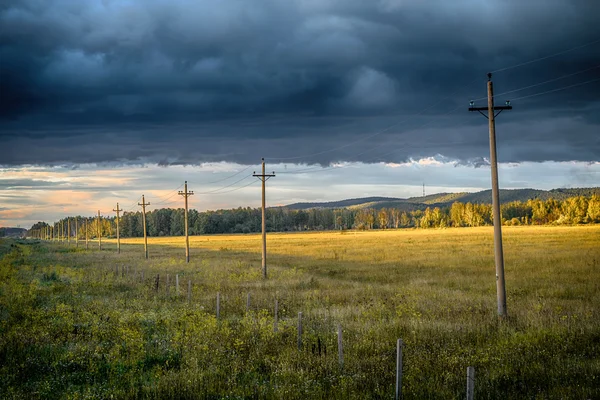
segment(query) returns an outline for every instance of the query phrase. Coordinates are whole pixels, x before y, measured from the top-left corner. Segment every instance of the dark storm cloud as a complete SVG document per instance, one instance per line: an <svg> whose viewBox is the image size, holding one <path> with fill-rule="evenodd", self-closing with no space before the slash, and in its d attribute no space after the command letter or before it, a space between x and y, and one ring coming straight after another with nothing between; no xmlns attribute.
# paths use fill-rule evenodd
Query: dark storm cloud
<svg viewBox="0 0 600 400"><path fill-rule="evenodd" d="M290 162L375 161L401 161L410 157L440 155L466 161L487 156L486 119L466 113L467 101L485 96L485 73L600 39L597 21L600 3L587 0L473 1L360 0L226 1L26 0L0 3L0 165L122 162L195 163L224 160L253 164L262 156L290 158ZM597 133L600 127L600 82L596 82L543 96L514 101L515 110L498 121L501 155L504 161L597 160L600 149ZM600 42L541 61L495 74L496 94L586 69L583 73L506 96L516 98L600 77ZM385 129L382 134L356 142Z"/></svg>

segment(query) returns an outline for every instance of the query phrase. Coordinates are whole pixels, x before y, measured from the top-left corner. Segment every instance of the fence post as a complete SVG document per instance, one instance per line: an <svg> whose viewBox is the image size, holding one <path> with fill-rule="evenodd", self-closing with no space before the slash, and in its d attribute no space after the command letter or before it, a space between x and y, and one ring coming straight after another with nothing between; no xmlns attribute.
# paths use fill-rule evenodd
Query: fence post
<svg viewBox="0 0 600 400"><path fill-rule="evenodd" d="M246 313L248 313L250 310L251 296L249 292L247 295L246 309Z"/></svg>
<svg viewBox="0 0 600 400"><path fill-rule="evenodd" d="M279 300L275 299L274 320L274 332L277 332L278 330L278 301Z"/></svg>
<svg viewBox="0 0 600 400"><path fill-rule="evenodd" d="M337 327L338 339L338 345L339 361L340 367L343 368L344 361L343 352L343 351L342 328L340 323Z"/></svg>
<svg viewBox="0 0 600 400"><path fill-rule="evenodd" d="M474 367L470 366L468 367L467 368L467 400L474 400L475 377L475 371Z"/></svg>
<svg viewBox="0 0 600 400"><path fill-rule="evenodd" d="M297 343L299 352L302 348L302 312L299 312L298 315L298 329L297 327L298 332L298 336Z"/></svg>
<svg viewBox="0 0 600 400"><path fill-rule="evenodd" d="M191 280L188 280L188 284L187 297L188 303L191 303Z"/></svg>
<svg viewBox="0 0 600 400"><path fill-rule="evenodd" d="M398 339L397 341L396 374L396 381L395 400L400 400L402 397L402 350L403 344L402 339Z"/></svg>
<svg viewBox="0 0 600 400"><path fill-rule="evenodd" d="M160 282L159 274L156 275L155 284L155 291L158 292L159 288L159 280Z"/></svg>
<svg viewBox="0 0 600 400"><path fill-rule="evenodd" d="M220 292L217 292L216 307L216 315L217 319L220 319Z"/></svg>

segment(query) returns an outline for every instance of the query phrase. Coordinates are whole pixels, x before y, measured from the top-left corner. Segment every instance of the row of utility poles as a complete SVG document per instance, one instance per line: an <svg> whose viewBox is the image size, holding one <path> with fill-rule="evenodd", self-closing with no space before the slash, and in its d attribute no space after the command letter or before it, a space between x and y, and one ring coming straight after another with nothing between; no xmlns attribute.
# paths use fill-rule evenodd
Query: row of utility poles
<svg viewBox="0 0 600 400"><path fill-rule="evenodd" d="M263 157L262 162L262 173L257 175L255 171L253 176L259 178L262 183L262 261L261 265L263 278L267 279L266 248L266 181L270 178L275 176L274 172L271 174L266 174L265 169L265 162ZM185 259L188 264L190 259L189 242L188 203L188 198L194 194L193 191L189 191L187 181L184 182L184 191L179 191L178 195L183 196L185 205L184 208L185 230ZM59 241L63 241L64 235L64 221L59 221L58 236L48 225L40 235L40 239L50 240L54 240L57 236ZM144 249L145 259L149 258L147 237L146 208L150 203L145 201L145 196L142 194L142 202L137 204L142 207L142 215L144 242ZM112 209L116 214L116 225L117 253L121 253L119 221L122 210L117 202L116 209ZM98 245L100 250L102 249L101 218L100 210L98 210L97 222L98 232ZM71 219L67 218L68 228L67 241L70 245L71 231ZM77 218L75 218L75 237L76 247L78 245ZM87 219L85 231L86 237L86 249L88 249L88 240Z"/></svg>

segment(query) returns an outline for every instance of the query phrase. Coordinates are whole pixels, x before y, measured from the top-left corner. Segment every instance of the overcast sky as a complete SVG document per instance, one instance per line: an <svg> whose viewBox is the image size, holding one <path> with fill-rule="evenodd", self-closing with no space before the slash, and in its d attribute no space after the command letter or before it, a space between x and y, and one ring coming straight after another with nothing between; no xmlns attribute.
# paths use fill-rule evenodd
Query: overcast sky
<svg viewBox="0 0 600 400"><path fill-rule="evenodd" d="M600 2L589 0L420 1L414 0L222 0L218 1L188 0L0 0L0 225L29 225L38 220L53 220L69 213L92 214L98 209L109 211L118 201L133 205L143 192L165 206L177 206L171 192L188 178L198 193L191 205L200 209L260 205L260 192L249 176L263 157L279 175L268 183L270 204L380 195L403 197L419 195L424 181L429 192L489 189L487 120L479 114L466 112L470 100L485 106L487 73L492 70L497 104L511 98L514 109L498 116L497 129L501 187L542 187L600 186L600 57Z"/></svg>

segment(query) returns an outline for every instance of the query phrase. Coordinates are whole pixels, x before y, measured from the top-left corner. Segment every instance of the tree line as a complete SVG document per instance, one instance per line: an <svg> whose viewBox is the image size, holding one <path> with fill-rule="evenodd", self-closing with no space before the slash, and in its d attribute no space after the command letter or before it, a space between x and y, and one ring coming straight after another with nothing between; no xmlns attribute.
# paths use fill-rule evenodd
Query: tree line
<svg viewBox="0 0 600 400"><path fill-rule="evenodd" d="M267 208L266 213L267 230L271 232L357 229L361 230L376 229L469 227L492 225L492 205L486 204L453 202L450 206L434 206L408 211L394 208L336 209L315 208L306 210L294 210L286 208ZM576 196L561 200L551 199L547 200L531 199L525 202L516 201L500 205L503 225L585 224L590 223L600 223L600 195ZM190 235L237 233L255 233L261 231L261 212L259 208L241 208L201 212L191 209L188 214ZM147 227L149 236L180 236L184 234L184 209L163 208L147 212ZM103 217L100 221L100 230L98 230L98 221L95 217L89 218L78 216L78 237L84 239L86 228L89 238L96 238L99 231L102 236L112 237L116 235L116 217ZM120 236L125 237L143 237L142 212L124 212L120 219ZM31 231L48 225L42 221L32 226ZM70 217L71 225L71 236L75 236L74 217ZM66 233L67 217L60 221Z"/></svg>

